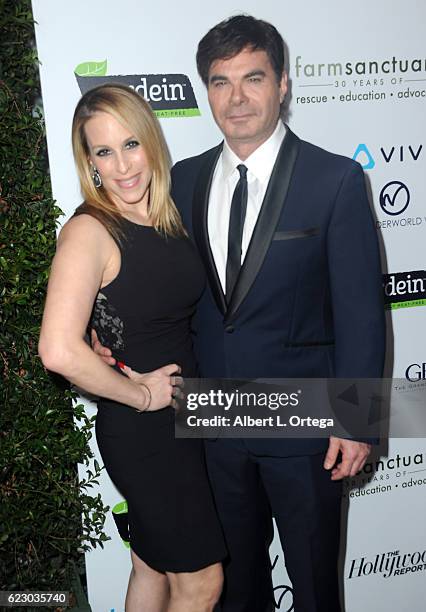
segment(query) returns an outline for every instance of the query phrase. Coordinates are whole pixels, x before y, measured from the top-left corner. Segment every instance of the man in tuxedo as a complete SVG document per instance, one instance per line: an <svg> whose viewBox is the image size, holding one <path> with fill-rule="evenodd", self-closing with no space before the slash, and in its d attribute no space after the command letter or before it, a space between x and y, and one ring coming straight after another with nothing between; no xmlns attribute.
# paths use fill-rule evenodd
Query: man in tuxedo
<svg viewBox="0 0 426 612"><path fill-rule="evenodd" d="M216 148L177 163L172 170L172 195L189 233L195 240L206 267L208 284L197 309L194 324L194 343L202 378L376 378L382 375L384 356L384 318L378 245L361 167L355 161L329 153L298 138L279 118L287 88L283 40L274 25L240 14L216 25L200 41L197 54L198 71L207 88L212 113L225 138ZM225 565L225 581L221 612L264 612L274 610L269 552L274 514L293 588L295 612L335 612L340 611L337 569L340 523L341 478L354 475L362 468L370 449L366 443L340 439L222 439L205 441L208 469L230 556ZM97 352L109 355L97 344Z"/></svg>
<svg viewBox="0 0 426 612"><path fill-rule="evenodd" d="M224 143L202 154L177 163L172 170L173 196L189 232L195 240L206 267L209 284L197 309L194 325L194 342L202 377L222 378L332 378L381 377L384 358L384 317L378 244L361 167L354 161L330 153L301 140L280 120L280 110L287 91L283 39L271 24L240 14L216 25L200 41L197 54L197 69L206 86L213 117L224 135ZM368 443L337 439L206 440L208 468L229 550L222 606L222 612L262 612L272 609L271 569L268 550L271 539L271 509L277 525L294 591L295 612L334 612L339 610L337 563L339 540L341 479L360 471L370 451Z"/></svg>

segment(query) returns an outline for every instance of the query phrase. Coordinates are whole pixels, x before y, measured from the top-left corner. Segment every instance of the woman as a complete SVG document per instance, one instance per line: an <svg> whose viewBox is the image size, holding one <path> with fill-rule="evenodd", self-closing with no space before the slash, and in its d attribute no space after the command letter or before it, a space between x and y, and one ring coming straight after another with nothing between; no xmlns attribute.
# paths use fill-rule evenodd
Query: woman
<svg viewBox="0 0 426 612"><path fill-rule="evenodd" d="M187 238L177 211L169 195L169 170L166 146L158 122L146 102L128 87L107 85L88 91L77 104L72 127L73 149L84 201L61 231L50 277L39 348L44 365L89 392L100 396L96 426L98 445L109 475L128 502L132 568L126 600L126 611L163 612L209 612L220 595L222 583L221 561L226 554L206 475L201 440L174 440L174 395L179 393L180 375L197 376L189 329L189 321L204 284L202 268L194 247ZM88 325L94 328L103 344L111 347L121 369L108 367L94 354L83 339Z"/></svg>

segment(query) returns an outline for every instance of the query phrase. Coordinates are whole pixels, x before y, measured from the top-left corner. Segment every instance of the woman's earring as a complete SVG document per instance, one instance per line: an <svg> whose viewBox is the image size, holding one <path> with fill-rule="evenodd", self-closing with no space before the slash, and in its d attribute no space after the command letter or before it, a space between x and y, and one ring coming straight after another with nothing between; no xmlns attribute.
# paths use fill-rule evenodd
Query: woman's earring
<svg viewBox="0 0 426 612"><path fill-rule="evenodd" d="M92 177L95 188L99 189L102 185L102 180L98 170L94 165L92 168Z"/></svg>

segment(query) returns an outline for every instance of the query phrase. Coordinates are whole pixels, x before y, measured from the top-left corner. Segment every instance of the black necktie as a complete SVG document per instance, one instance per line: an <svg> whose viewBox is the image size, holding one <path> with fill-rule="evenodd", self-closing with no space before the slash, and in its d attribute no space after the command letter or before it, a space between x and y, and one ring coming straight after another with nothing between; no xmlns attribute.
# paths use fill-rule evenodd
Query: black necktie
<svg viewBox="0 0 426 612"><path fill-rule="evenodd" d="M247 205L247 167L241 163L237 168L240 174L240 177L234 191L231 205L228 238L228 251L226 269L226 300L229 305L231 297L241 266L242 244L242 237Z"/></svg>

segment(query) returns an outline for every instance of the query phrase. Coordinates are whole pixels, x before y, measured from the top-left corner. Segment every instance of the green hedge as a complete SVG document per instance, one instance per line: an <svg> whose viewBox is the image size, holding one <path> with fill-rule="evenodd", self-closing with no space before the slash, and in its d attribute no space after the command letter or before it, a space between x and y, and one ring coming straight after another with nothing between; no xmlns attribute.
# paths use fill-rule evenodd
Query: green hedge
<svg viewBox="0 0 426 612"><path fill-rule="evenodd" d="M30 0L0 0L0 290L1 294L0 329L1 410L0 415L0 590L69 588L68 570L72 564L81 559L82 551L108 539L102 532L106 509L99 496L90 497L90 488L99 473L99 466L95 464L87 482L78 483L77 462L90 465L91 456L88 444L93 424L86 417L81 406L76 405L70 390L47 373L37 355L38 336L50 263L55 250L56 224L61 212L52 199L43 118L36 104L40 96L40 89ZM80 429L75 426L74 417L80 421Z"/></svg>

